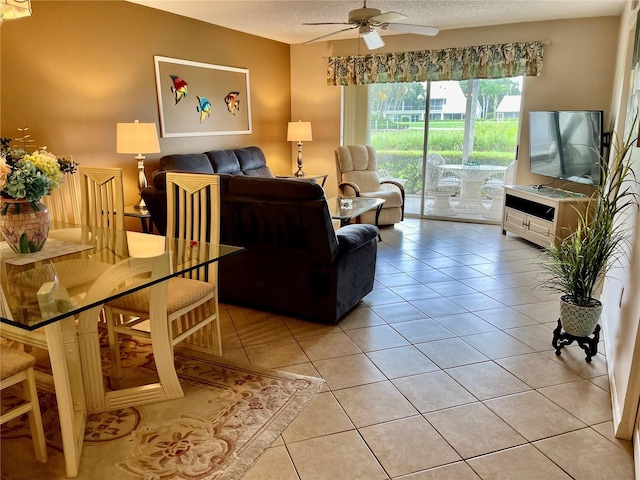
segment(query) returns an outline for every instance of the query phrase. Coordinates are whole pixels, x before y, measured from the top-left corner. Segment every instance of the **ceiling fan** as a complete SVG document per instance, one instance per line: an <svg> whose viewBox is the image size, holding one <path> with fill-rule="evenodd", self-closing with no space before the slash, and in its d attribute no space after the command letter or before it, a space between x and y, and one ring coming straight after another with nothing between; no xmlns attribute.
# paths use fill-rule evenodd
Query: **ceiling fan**
<svg viewBox="0 0 640 480"><path fill-rule="evenodd" d="M321 40L348 30L358 29L360 35L370 51L386 45L376 29L379 28L383 30L395 30L401 32L432 36L436 35L439 30L437 27L399 23L395 23L408 18L406 15L393 11L382 13L381 10L374 8L368 8L365 0L362 8L349 11L348 22L327 22L303 23L303 25L349 25L349 27L315 38L304 43L306 44Z"/></svg>

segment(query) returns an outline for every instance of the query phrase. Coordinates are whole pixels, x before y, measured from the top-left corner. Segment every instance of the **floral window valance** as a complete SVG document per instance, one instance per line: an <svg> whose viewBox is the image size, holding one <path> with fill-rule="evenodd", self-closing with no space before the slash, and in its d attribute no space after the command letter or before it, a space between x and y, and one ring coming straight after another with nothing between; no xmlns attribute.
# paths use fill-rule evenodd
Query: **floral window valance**
<svg viewBox="0 0 640 480"><path fill-rule="evenodd" d="M505 44L476 46L420 51L360 55L344 57L332 57L328 58L327 77L327 84L331 86L340 85L359 85L377 83L450 80L485 79L510 77L522 75L529 76L539 76L542 70L544 41L534 41Z"/></svg>

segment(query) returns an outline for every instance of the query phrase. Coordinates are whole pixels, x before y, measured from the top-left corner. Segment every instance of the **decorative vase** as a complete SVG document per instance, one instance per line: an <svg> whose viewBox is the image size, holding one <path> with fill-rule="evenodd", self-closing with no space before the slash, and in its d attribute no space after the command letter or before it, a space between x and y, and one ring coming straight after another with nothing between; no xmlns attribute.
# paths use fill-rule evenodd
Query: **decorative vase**
<svg viewBox="0 0 640 480"><path fill-rule="evenodd" d="M569 295L563 295L560 299L560 315L562 326L565 332L577 337L587 337L594 333L595 328L598 323L603 307L601 302L592 298L592 305L586 306L577 305L571 302Z"/></svg>
<svg viewBox="0 0 640 480"><path fill-rule="evenodd" d="M47 207L42 203L38 201L29 202L24 200L8 199L3 198L0 207L0 231L5 240L12 249L18 253L30 253L40 251L44 246L46 242L49 230L50 219Z"/></svg>

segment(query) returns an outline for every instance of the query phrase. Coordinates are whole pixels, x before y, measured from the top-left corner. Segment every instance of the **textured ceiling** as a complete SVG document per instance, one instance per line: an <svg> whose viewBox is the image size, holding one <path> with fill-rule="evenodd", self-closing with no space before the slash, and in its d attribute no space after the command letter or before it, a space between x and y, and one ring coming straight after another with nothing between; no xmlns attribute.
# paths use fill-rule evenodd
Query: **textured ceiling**
<svg viewBox="0 0 640 480"><path fill-rule="evenodd" d="M349 11L363 7L363 0L232 0L128 0L134 3L197 19L202 21L289 44L301 43L343 29L347 25L312 26L300 24L314 22L347 22ZM368 0L367 8L377 8L383 12L394 11L407 15L406 23L439 27L441 30L558 19L619 15L629 6L631 0L408 0ZM354 30L330 37L333 39L353 38L357 35ZM393 32L382 32L387 36Z"/></svg>

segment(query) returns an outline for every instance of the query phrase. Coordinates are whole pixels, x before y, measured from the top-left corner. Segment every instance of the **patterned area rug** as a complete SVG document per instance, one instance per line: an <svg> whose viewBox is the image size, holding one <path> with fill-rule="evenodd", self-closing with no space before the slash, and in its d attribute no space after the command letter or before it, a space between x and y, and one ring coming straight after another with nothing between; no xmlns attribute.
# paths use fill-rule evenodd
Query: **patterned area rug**
<svg viewBox="0 0 640 480"><path fill-rule="evenodd" d="M323 380L278 371L238 366L177 354L176 366L185 394L184 398L88 416L78 479L97 480L115 479L176 480L239 480L252 464L320 390ZM22 479L47 480L66 479L54 395L44 394L40 398L49 456L48 464L39 464L34 458L26 415L2 426L1 479L6 480ZM149 347L136 343L123 365L148 378L155 374ZM3 398L3 406L7 406L12 398Z"/></svg>

